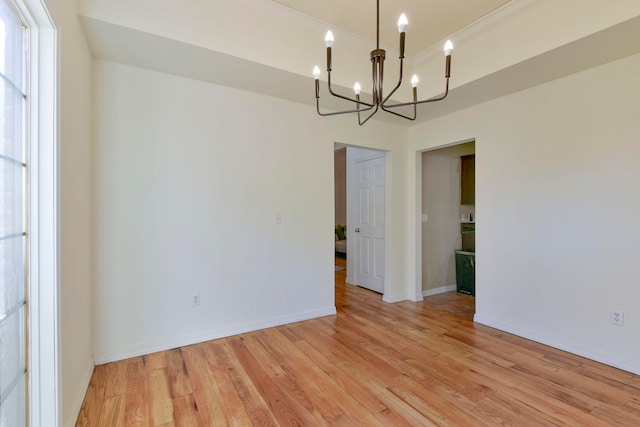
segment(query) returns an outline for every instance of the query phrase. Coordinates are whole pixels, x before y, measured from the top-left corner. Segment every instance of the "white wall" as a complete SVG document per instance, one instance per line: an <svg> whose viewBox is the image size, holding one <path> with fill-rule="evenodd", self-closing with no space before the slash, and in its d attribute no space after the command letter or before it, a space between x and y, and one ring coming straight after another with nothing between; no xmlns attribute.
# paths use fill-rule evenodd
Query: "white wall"
<svg viewBox="0 0 640 427"><path fill-rule="evenodd" d="M326 50L324 39L327 30L331 29L335 35L332 83L351 89L356 80L364 81L371 76L369 53L372 48L371 40L306 15L275 2L260 0L226 0L191 2L171 0L140 0L133 2L126 0L82 0L82 14L87 17L179 41L288 71L311 79L314 65L318 65L322 71L321 80L326 83ZM399 55L398 46L380 46L387 50L387 59L390 69L396 70ZM364 56L353 55L353 52L362 52Z"/></svg>
<svg viewBox="0 0 640 427"><path fill-rule="evenodd" d="M333 257L334 247L333 142L371 144L404 153L407 144L396 137L405 130L391 125L374 123L368 128L358 128L355 117L320 119L311 107L220 86L99 60L94 63L93 229L94 303L94 347L98 363L260 328L334 313ZM198 292L201 306L193 308L190 300ZM275 213L281 213L282 224L274 224ZM404 213L401 209L393 226L397 227ZM400 289L405 278L395 277Z"/></svg>
<svg viewBox="0 0 640 427"><path fill-rule="evenodd" d="M461 195L461 185L460 156L472 154L476 151L474 142L470 142L450 147L424 152L422 156L422 214L427 214L427 221L422 223L422 290L429 290L431 294L448 291L451 287L456 285L455 250L460 249L462 245L460 228L461 214L475 213L475 205L465 206L460 205Z"/></svg>
<svg viewBox="0 0 640 427"><path fill-rule="evenodd" d="M640 14L640 2L633 0L621 0L613 2L603 2L599 0L567 0L557 1L535 0L522 0L513 2L466 31L451 36L454 43L451 88L456 88L529 59L558 48L592 34L625 21ZM424 95L441 93L443 84L441 78L444 69L443 48L439 45L415 57L413 72L421 76L420 91ZM597 57L595 45L590 54ZM561 65L549 63L550 67ZM540 73L546 70L531 70ZM468 93L469 97L475 93Z"/></svg>
<svg viewBox="0 0 640 427"><path fill-rule="evenodd" d="M637 95L640 90L640 55L635 55L414 127L410 131L410 151L418 156L418 151L472 138L476 138L476 209L483 226L477 229L476 321L524 336L635 372L640 374L640 312L636 303L640 297L636 250L640 232L634 225L640 208L640 169L637 164L640 153ZM625 311L625 326L611 326L609 318L612 308Z"/></svg>
<svg viewBox="0 0 640 427"><path fill-rule="evenodd" d="M59 138L58 150L59 168L59 270L59 302L60 348L61 412L63 425L74 425L92 372L93 366L90 282L91 278L90 267L91 236L90 219L90 126L91 56L76 14L76 2L71 0L45 0L58 32L59 109L58 114Z"/></svg>

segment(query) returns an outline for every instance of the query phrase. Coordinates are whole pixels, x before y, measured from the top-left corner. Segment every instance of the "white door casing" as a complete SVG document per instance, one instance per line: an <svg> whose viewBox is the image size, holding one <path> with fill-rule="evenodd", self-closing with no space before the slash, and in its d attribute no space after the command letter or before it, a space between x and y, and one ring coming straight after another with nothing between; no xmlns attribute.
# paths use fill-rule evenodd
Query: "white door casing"
<svg viewBox="0 0 640 427"><path fill-rule="evenodd" d="M356 162L356 188L354 233L355 239L355 263L356 271L355 280L358 285L380 293L384 292L385 237L384 233L385 223L385 155L372 159Z"/></svg>

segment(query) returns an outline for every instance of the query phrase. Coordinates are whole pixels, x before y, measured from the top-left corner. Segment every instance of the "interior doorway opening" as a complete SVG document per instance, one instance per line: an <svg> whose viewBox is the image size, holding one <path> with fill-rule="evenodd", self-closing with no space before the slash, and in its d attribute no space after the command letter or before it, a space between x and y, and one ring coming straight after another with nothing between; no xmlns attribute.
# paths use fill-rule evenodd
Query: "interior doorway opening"
<svg viewBox="0 0 640 427"><path fill-rule="evenodd" d="M421 189L421 204L422 292L425 304L472 319L475 312L475 229L476 223L475 200L475 169L469 172L469 160L473 160L475 155L475 140L446 147L422 152Z"/></svg>
<svg viewBox="0 0 640 427"><path fill-rule="evenodd" d="M386 179L386 155L383 151L354 147L336 143L334 147L335 221L336 269L345 268L345 280L347 284L361 286L384 294L385 266L386 261L385 252Z"/></svg>

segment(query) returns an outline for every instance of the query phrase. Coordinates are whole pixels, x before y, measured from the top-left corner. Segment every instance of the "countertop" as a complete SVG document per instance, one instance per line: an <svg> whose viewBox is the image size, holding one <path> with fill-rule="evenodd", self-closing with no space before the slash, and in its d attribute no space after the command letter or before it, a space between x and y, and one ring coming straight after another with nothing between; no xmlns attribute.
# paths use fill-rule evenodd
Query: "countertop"
<svg viewBox="0 0 640 427"><path fill-rule="evenodd" d="M458 254L474 256L475 258L475 252L466 251L460 250L456 250L455 253Z"/></svg>

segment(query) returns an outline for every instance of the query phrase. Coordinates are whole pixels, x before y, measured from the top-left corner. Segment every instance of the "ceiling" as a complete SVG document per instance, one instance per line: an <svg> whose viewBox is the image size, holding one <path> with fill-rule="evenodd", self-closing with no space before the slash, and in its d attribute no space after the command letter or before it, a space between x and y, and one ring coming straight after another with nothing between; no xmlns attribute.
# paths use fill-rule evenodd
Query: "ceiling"
<svg viewBox="0 0 640 427"><path fill-rule="evenodd" d="M110 21L111 0L95 0L99 4L109 4L105 11L94 16L85 12L80 16L93 56L97 58L217 84L315 106L313 91L313 78L309 73L301 74L297 68L280 67L260 61L260 54L272 51L286 57L287 49L267 49L265 40L249 40L243 48L252 55L238 55L184 38L171 33L174 28L160 19L155 20L164 24L160 29L148 28L140 24L152 21L146 18L136 22L140 14L129 14L130 1L119 0L125 19ZM452 86L446 102L418 105L418 120L412 122L387 114L377 114L375 119L407 126L445 115L586 69L640 52L640 13L615 22L551 49L542 50L517 61L486 70L463 83ZM233 12L236 4L243 17L267 15L266 24L253 31L258 33L269 32L272 41L289 40L287 25L291 25L290 17L313 27L313 35L325 26L326 21L296 12L275 2L288 2L301 8L309 0L221 0L203 3ZM543 0L491 1L485 0L463 0L467 3L504 4L499 12L458 34L456 38L462 51L469 40L478 36L477 27L493 28L494 21L523 12L521 7L539 7L536 12L543 10L541 6L558 3ZM330 0L315 0L317 8L339 15L346 15L346 4L362 4L364 0ZM192 24L184 27L187 35L202 34L205 40L210 36L210 22L204 13L200 21L186 14ZM408 12L409 20L408 39L413 37L429 49L447 36L411 36L417 31L412 12ZM459 4L462 0L395 0L394 3L412 5ZM322 109L328 111L344 110L344 101L324 95ZM459 30L458 25L447 21L449 36ZM349 93L352 89L336 84L333 88L342 93ZM392 37L397 43L397 31L394 18L391 24L394 28ZM563 21L563 17L550 16L543 19ZM174 18L172 13L161 10L169 20ZM531 33L531 37L540 38L544 29L538 34ZM344 26L355 25L355 20L350 20ZM222 25L222 35L230 30ZM178 1L164 0L177 5ZM393 0L381 0L389 4ZM258 8L257 12L248 7Z"/></svg>
<svg viewBox="0 0 640 427"><path fill-rule="evenodd" d="M455 33L511 1L506 0L380 0L380 34L381 44L395 47L399 42L397 20L401 13L405 13L409 22L406 40L406 51L411 55L416 55L449 38ZM340 27L375 41L376 35L376 1L370 0L272 0L328 23L327 31L333 26Z"/></svg>

